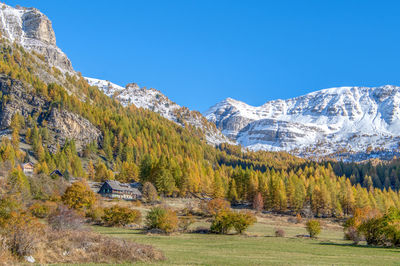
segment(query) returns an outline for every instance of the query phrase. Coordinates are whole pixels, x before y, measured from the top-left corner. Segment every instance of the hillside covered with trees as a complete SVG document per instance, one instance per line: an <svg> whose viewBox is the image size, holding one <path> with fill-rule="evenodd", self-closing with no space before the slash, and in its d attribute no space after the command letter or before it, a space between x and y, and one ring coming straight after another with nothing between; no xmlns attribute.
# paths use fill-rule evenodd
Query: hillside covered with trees
<svg viewBox="0 0 400 266"><path fill-rule="evenodd" d="M96 181L114 179L124 182L133 181L150 182L154 184L160 194L167 196L189 196L193 193L207 195L216 198L227 198L233 203L250 202L261 194L264 208L268 210L297 213L308 207L316 216L335 216L350 215L355 208L369 206L384 211L391 206L400 207L399 196L395 179L389 186L384 182L395 170L388 170L378 177L385 176L383 184L364 176L371 175L372 170L364 171L363 165L351 165L361 174L355 174L346 170L349 165L310 162L284 153L242 151L242 147L225 144L215 148L205 143L203 133L191 126L182 127L150 111L131 106L124 108L115 100L106 96L95 87L91 87L80 75L64 74L57 69L48 67L40 55L27 52L17 45L1 40L0 73L4 74L1 92L2 112L6 111L18 95L10 93L10 88L20 83L32 97L41 99L45 104L29 113L23 110L13 109L9 125L2 127L10 130L10 139L3 138L0 149L1 160L10 164L12 170L20 163L32 159L36 160L35 173L47 175L56 168L69 177L81 177ZM77 144L75 139L66 139L63 143L57 142L61 133L48 127L51 115L56 109L60 112L65 110L83 118L100 131L101 136L87 144ZM377 173L381 173L380 167L375 167ZM24 150L19 146L24 143Z"/></svg>

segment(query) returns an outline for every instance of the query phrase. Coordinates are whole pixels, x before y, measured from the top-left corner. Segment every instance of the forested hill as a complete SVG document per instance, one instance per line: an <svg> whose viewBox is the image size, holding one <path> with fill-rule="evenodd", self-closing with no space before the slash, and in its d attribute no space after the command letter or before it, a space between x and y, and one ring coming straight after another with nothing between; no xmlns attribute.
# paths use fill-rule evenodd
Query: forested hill
<svg viewBox="0 0 400 266"><path fill-rule="evenodd" d="M329 164L323 165L311 163L285 153L257 152L244 152L240 147L222 143L217 149L205 143L203 133L192 126L182 127L148 110L139 109L134 106L124 107L104 94L96 87L90 87L82 76L59 72L57 68L49 66L41 55L33 52L27 52L21 47L2 38L0 45L1 101L1 124L3 136L0 149L1 160L12 168L24 161L34 161L36 173L46 175L57 168L68 176L81 177L97 181L115 179L125 182L133 180L144 182L149 181L153 183L161 195L187 196L189 192L206 194L215 197L224 197L233 202L250 201L259 193L263 196L266 209L283 212L288 211L298 212L305 208L310 208L318 215L340 215L349 214L357 207L373 206L383 210L391 206L399 206L399 196L397 192L358 185L352 186L349 179L337 176ZM33 197L43 197L42 193Z"/></svg>

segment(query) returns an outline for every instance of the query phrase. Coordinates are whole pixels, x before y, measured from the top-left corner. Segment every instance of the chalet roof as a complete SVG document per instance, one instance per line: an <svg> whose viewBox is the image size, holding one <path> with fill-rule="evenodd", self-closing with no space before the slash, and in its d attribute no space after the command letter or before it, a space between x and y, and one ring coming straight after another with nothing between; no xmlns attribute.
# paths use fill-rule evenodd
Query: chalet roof
<svg viewBox="0 0 400 266"><path fill-rule="evenodd" d="M29 162L21 164L22 169L23 168L28 167L34 167L34 164L32 162Z"/></svg>
<svg viewBox="0 0 400 266"><path fill-rule="evenodd" d="M134 194L141 195L141 193L137 188L133 188L129 185L131 184L122 183L118 181L114 180L109 180L104 183L106 183L114 190L124 191L131 192Z"/></svg>
<svg viewBox="0 0 400 266"><path fill-rule="evenodd" d="M55 170L49 174L51 175L49 176L55 175L59 175L57 176L63 177L63 174L57 169Z"/></svg>

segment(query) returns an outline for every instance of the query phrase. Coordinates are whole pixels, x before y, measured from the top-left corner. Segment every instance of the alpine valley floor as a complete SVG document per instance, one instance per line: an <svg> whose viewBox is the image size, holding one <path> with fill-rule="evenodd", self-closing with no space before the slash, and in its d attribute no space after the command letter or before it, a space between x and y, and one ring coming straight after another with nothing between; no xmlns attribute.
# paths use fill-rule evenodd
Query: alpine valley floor
<svg viewBox="0 0 400 266"><path fill-rule="evenodd" d="M364 243L354 246L351 241L343 240L343 231L339 224L326 223L318 239L311 239L307 237L299 237L307 234L303 224L290 223L287 216L262 215L256 224L250 228L246 236L232 235L194 234L180 234L168 236L142 234L140 230L123 229L119 228L93 227L95 231L108 235L134 241L138 243L150 244L163 251L167 259L165 261L151 264L152 265L283 265L399 265L398 257L400 253L400 249L388 248L367 247ZM286 233L286 237L275 237L275 228L282 228ZM192 229L201 226L206 226L207 221L201 221L192 225Z"/></svg>

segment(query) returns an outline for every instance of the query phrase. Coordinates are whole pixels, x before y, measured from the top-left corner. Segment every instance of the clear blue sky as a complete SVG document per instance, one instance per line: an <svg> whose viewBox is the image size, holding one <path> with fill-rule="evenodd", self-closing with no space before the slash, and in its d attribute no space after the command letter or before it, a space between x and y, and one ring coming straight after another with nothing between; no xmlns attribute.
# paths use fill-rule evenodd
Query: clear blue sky
<svg viewBox="0 0 400 266"><path fill-rule="evenodd" d="M196 110L204 111L210 106L227 97L231 97L255 105L260 105L269 100L290 98L323 88L339 86L374 86L388 84L400 85L400 1L337 0L333 1L299 1L203 0L199 1L189 0L95 1L57 0L21 1L5 1L9 5L36 6L52 20L58 44L72 61L74 68L87 76L109 80L123 86L130 82L136 82L141 86L152 87L160 90L177 103Z"/></svg>

